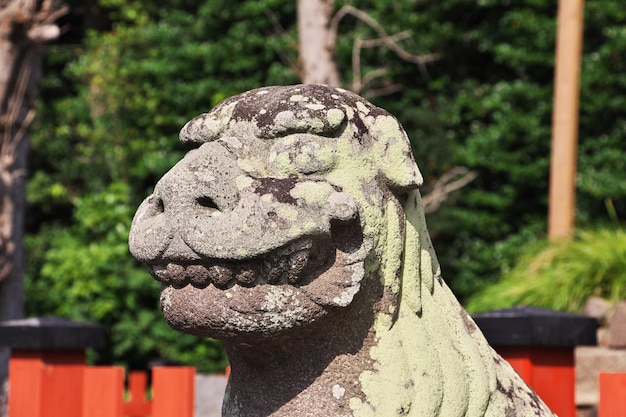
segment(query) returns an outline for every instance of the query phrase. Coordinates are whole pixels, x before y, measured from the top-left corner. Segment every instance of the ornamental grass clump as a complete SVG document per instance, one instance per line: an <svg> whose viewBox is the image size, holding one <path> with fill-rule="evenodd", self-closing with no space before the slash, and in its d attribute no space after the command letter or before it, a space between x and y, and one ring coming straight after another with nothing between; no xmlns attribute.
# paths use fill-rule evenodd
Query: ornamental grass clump
<svg viewBox="0 0 626 417"><path fill-rule="evenodd" d="M574 239L549 243L545 242L532 244L525 248L517 264L509 271L504 273L500 281L471 297L467 303L467 310L474 312L505 308L517 305L527 305L571 312L580 312L586 300L592 295L599 296L614 302L621 299L626 299L626 230L616 228L590 231L579 231Z"/></svg>

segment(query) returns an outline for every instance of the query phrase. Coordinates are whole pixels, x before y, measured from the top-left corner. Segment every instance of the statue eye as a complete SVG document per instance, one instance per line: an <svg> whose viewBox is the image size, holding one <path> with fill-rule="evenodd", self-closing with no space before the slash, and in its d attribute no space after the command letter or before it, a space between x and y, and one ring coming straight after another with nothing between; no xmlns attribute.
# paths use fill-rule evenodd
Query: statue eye
<svg viewBox="0 0 626 417"><path fill-rule="evenodd" d="M333 143L328 143L333 139L325 138L321 138L311 135L293 135L289 137L273 146L270 156L270 165L277 171L282 173L301 174L307 175L315 173L322 173L331 170L334 165L336 157L336 151Z"/></svg>
<svg viewBox="0 0 626 417"><path fill-rule="evenodd" d="M325 172L332 166L332 158L327 158L315 149L308 148L304 149L302 153L296 155L293 162L299 172L306 174L310 174L318 172Z"/></svg>

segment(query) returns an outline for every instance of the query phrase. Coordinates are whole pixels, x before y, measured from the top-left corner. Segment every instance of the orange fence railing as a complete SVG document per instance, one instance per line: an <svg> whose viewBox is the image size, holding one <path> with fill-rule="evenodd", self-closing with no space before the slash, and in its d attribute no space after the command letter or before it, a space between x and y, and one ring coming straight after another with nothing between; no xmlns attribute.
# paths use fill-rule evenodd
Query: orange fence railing
<svg viewBox="0 0 626 417"><path fill-rule="evenodd" d="M9 366L9 417L192 417L194 409L194 389L195 367L156 367L152 369L151 399L148 399L147 374L140 372L130 372L128 379L128 387L126 391L124 381L125 373L122 367L110 366L96 367L86 366L80 356L48 352L44 355L28 351L18 352L13 351Z"/></svg>

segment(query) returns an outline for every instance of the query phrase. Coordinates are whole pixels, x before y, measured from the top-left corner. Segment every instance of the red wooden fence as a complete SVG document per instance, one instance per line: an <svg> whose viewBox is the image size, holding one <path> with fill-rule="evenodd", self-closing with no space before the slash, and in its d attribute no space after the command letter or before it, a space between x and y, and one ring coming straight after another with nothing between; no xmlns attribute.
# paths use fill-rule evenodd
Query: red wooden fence
<svg viewBox="0 0 626 417"><path fill-rule="evenodd" d="M143 373L130 372L127 393L125 397L124 371L122 367L109 366L103 367L92 367L84 365L84 356L75 352L51 352L13 351L9 366L9 417L192 417L194 409L194 387L195 367L155 367L152 371L152 399L147 399L147 375Z"/></svg>
<svg viewBox="0 0 626 417"><path fill-rule="evenodd" d="M599 378L599 388L600 400L598 408L598 417L622 417L626 416L626 373L600 373Z"/></svg>
<svg viewBox="0 0 626 417"><path fill-rule="evenodd" d="M125 390L124 368L115 366L91 367L84 364L85 356L83 351L47 351L13 350L9 365L9 417L192 417L194 410L194 389L195 367L155 367L152 371L152 397L148 399L147 374L140 372L131 372L128 377L128 386ZM563 389L570 386L569 365L560 370L568 374L546 377L558 365L550 360L546 371L542 369L530 371L530 365L526 359L508 355L515 369L537 389L539 394L549 399L563 394ZM601 373L599 377L600 401L598 407L598 417L626 417L626 373ZM572 402L566 394L567 404ZM538 380L544 381L536 386Z"/></svg>

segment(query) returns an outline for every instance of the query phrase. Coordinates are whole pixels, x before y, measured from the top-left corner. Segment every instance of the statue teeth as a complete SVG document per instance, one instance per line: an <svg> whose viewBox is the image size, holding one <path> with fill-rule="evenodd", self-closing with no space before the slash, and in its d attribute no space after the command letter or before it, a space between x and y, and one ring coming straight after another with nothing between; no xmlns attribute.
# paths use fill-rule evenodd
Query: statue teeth
<svg viewBox="0 0 626 417"><path fill-rule="evenodd" d="M264 275L267 282L271 284L276 283L280 281L285 272L284 262L272 260L264 260L263 264L264 270Z"/></svg>
<svg viewBox="0 0 626 417"><path fill-rule="evenodd" d="M244 286L252 286L254 283L258 275L257 271L253 267L249 265L244 265L236 275L236 282Z"/></svg>
<svg viewBox="0 0 626 417"><path fill-rule="evenodd" d="M202 288L208 286L211 282L206 278L209 276L209 272L206 266L198 264L193 264L187 266L185 270L185 275L191 284L197 287Z"/></svg>
<svg viewBox="0 0 626 417"><path fill-rule="evenodd" d="M233 273L231 269L225 266L219 265L214 265L208 268L209 276L210 279L216 287L221 288L227 288L230 282L233 278Z"/></svg>
<svg viewBox="0 0 626 417"><path fill-rule="evenodd" d="M149 270L154 277L158 280L163 282L164 281L168 278L167 266L165 265L150 265Z"/></svg>
<svg viewBox="0 0 626 417"><path fill-rule="evenodd" d="M296 242L275 251L264 258L238 262L230 261L209 260L205 263L191 264L171 262L165 264L149 265L148 269L155 279L167 284L181 287L190 284L198 288L204 288L211 284L221 289L225 289L235 284L247 287L262 284L295 284L300 282L307 269L314 269L321 266L327 255L324 245L317 245L318 250L313 250L313 240L308 239Z"/></svg>
<svg viewBox="0 0 626 417"><path fill-rule="evenodd" d="M173 263L169 263L166 268L167 274L171 282L177 285L181 285L181 286L186 284L185 279L185 267L179 264Z"/></svg>
<svg viewBox="0 0 626 417"><path fill-rule="evenodd" d="M303 270L304 270L308 263L310 255L310 252L307 250L301 250L292 254L289 258L288 281L293 284L299 281Z"/></svg>

